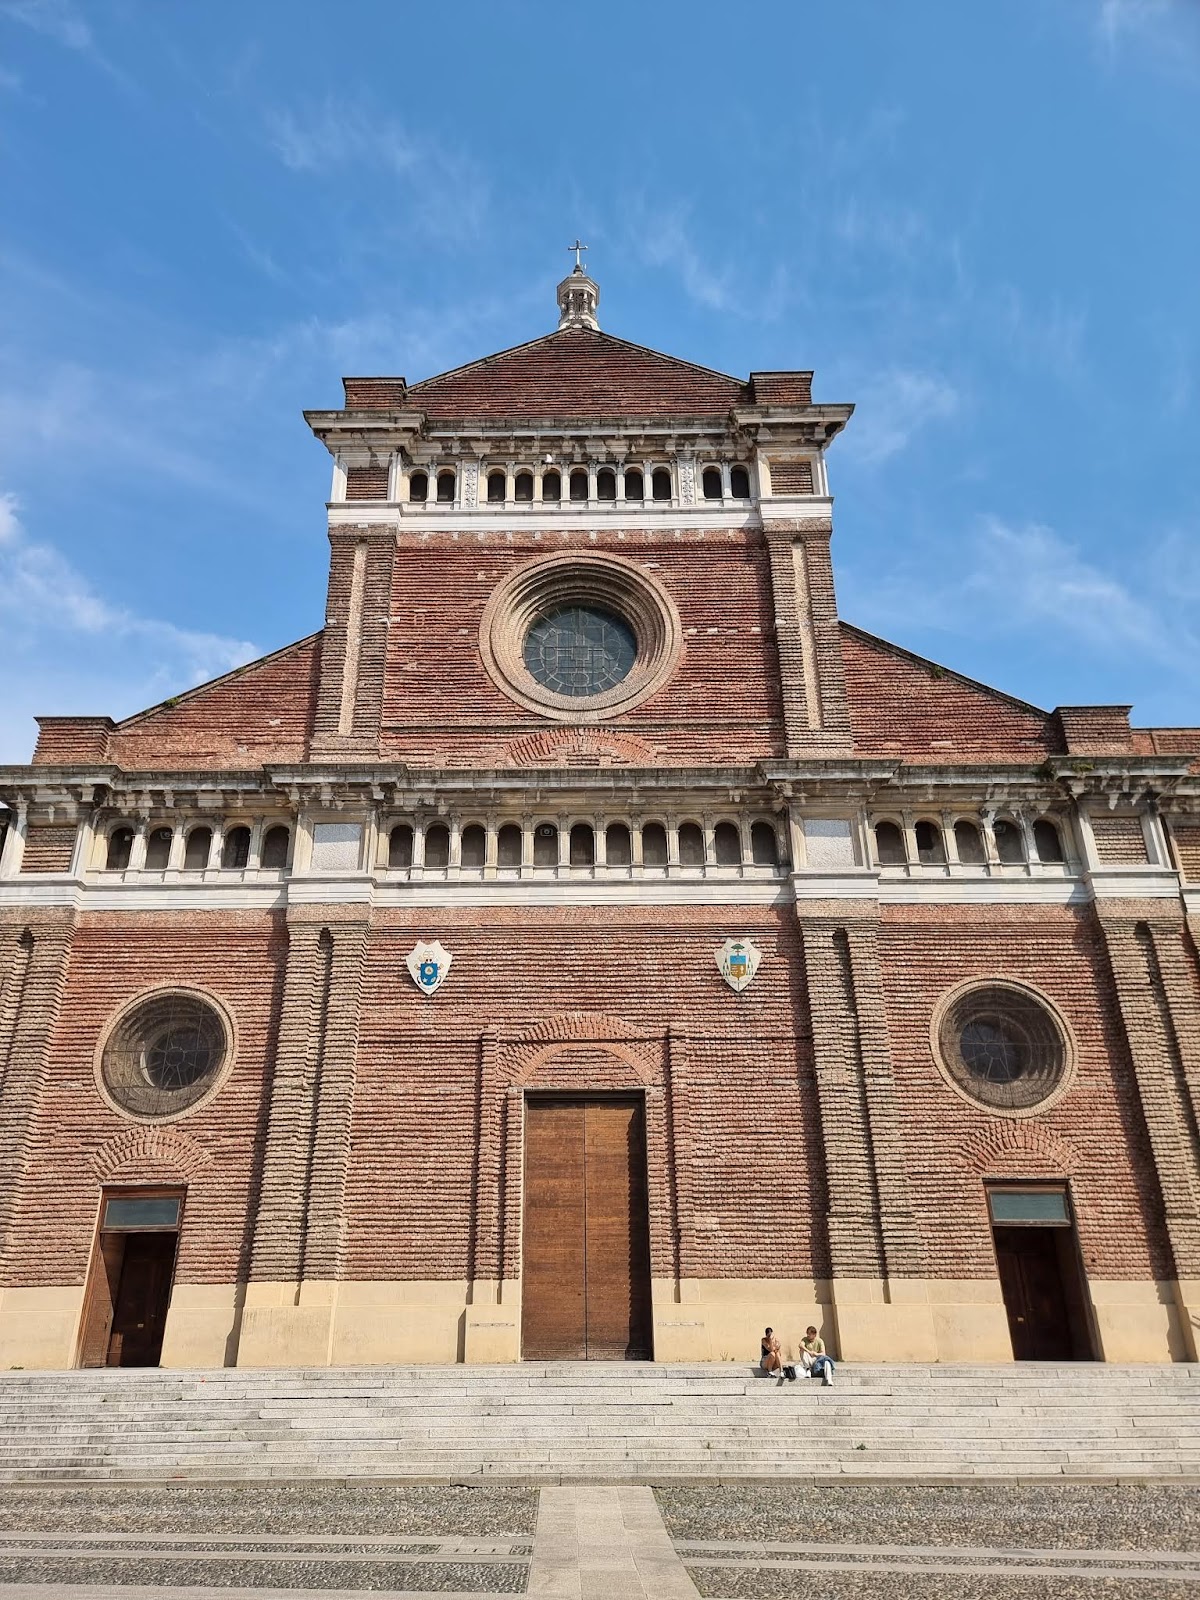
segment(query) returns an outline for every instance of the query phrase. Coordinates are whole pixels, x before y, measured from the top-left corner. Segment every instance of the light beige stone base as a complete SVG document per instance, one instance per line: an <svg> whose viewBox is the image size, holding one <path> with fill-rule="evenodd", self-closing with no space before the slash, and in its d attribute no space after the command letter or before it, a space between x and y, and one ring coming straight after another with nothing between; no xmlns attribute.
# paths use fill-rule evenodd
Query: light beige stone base
<svg viewBox="0 0 1200 1600"><path fill-rule="evenodd" d="M717 1361L741 1363L758 1361L763 1330L770 1325L781 1339L785 1360L796 1360L799 1341L809 1323L822 1327L829 1338L829 1286L824 1280L798 1279L730 1279L715 1280L659 1279L653 1281L654 1357L663 1362Z"/></svg>
<svg viewBox="0 0 1200 1600"><path fill-rule="evenodd" d="M238 1366L343 1365L509 1362L519 1359L519 1294L514 1284L471 1283L461 1280L322 1282L249 1284L246 1288L237 1357Z"/></svg>
<svg viewBox="0 0 1200 1600"><path fill-rule="evenodd" d="M1196 1361L1196 1338L1200 1323L1200 1283L1169 1280L1159 1282L1090 1280L1088 1284L1100 1358L1110 1363L1156 1363L1166 1361Z"/></svg>
<svg viewBox="0 0 1200 1600"><path fill-rule="evenodd" d="M0 1370L25 1369L60 1369L72 1366L77 1343L85 1287L81 1285L26 1288L5 1288L0 1291Z"/></svg>
<svg viewBox="0 0 1200 1600"><path fill-rule="evenodd" d="M175 1284L168 1316L161 1364L166 1367L381 1365L517 1362L520 1358L520 1289L519 1284L435 1280L404 1282L319 1282L208 1286ZM1002 1363L1014 1359L998 1280L960 1280L658 1279L653 1282L654 1356L659 1362L754 1362L764 1326L775 1328L787 1359L795 1359L805 1326L818 1325L832 1353L848 1361ZM1090 1311L1100 1359L1114 1364L1195 1361L1200 1337L1200 1281L1090 1281ZM75 1362L84 1289L79 1285L0 1289L0 1370L69 1368Z"/></svg>

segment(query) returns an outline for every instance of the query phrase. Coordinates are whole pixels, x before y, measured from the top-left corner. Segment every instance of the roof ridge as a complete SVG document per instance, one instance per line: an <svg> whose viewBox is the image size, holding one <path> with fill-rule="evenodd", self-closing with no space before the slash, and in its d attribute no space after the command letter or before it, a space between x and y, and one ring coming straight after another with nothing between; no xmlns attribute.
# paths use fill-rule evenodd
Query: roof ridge
<svg viewBox="0 0 1200 1600"><path fill-rule="evenodd" d="M319 639L324 631L323 627L310 634L242 664L156 704L131 714L115 723L114 732L122 730L154 714L167 710L173 710L198 695L224 682L237 678L252 669L266 664Z"/></svg>
<svg viewBox="0 0 1200 1600"><path fill-rule="evenodd" d="M964 684L998 698L1017 708L1044 718L1049 718L1051 713L1044 708L1023 700L995 686L973 678L959 671L884 638L839 617L839 625L862 639L885 649L918 665L936 669L941 674L949 676Z"/></svg>
<svg viewBox="0 0 1200 1600"><path fill-rule="evenodd" d="M408 394L488 366L495 362L570 335L606 342L679 366L688 368L707 377L719 378L744 389L749 380L624 338L608 332L571 325L504 349L428 377L408 386Z"/></svg>

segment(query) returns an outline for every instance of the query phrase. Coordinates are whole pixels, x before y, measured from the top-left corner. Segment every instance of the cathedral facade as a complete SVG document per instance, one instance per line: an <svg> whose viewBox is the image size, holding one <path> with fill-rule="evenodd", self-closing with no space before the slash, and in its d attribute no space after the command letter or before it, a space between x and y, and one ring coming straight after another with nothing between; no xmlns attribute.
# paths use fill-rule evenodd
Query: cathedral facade
<svg viewBox="0 0 1200 1600"><path fill-rule="evenodd" d="M837 616L827 452L853 407L813 402L810 372L718 373L602 333L596 284L579 266L560 286L556 332L432 379L346 378L343 407L305 415L332 459L328 608L319 632L134 717L43 717L32 763L0 771L0 1367L277 1365L590 1359L750 1361L767 1323L791 1346L811 1322L844 1359L1195 1361L1200 1330L1200 730L1135 728L1125 706L1036 708L864 632Z"/></svg>

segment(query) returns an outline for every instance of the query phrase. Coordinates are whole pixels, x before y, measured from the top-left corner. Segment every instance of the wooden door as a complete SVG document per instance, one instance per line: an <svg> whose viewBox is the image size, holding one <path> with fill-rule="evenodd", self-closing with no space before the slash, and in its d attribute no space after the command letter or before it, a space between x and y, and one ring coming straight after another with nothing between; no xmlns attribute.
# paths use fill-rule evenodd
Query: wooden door
<svg viewBox="0 0 1200 1600"><path fill-rule="evenodd" d="M176 1244L175 1233L131 1233L125 1236L125 1249L110 1335L107 1364L111 1366L156 1366L160 1358L169 1303Z"/></svg>
<svg viewBox="0 0 1200 1600"><path fill-rule="evenodd" d="M523 1355L528 1359L648 1359L651 1353L651 1316L645 1136L641 1101L611 1099L529 1102L526 1125L525 1221L523 1251Z"/></svg>
<svg viewBox="0 0 1200 1600"><path fill-rule="evenodd" d="M1060 1230L1032 1227L996 1227L995 1236L999 1275L1012 1338L1014 1357L1018 1360L1072 1360L1075 1353L1070 1316L1060 1263L1060 1252L1056 1235Z"/></svg>
<svg viewBox="0 0 1200 1600"><path fill-rule="evenodd" d="M85 1301L84 1325L80 1345L79 1364L83 1367L101 1367L107 1364L111 1334L124 1256L126 1235L119 1233L106 1233L100 1235L94 1256Z"/></svg>
<svg viewBox="0 0 1200 1600"><path fill-rule="evenodd" d="M585 1359L587 1352L586 1313L584 1106L579 1103L531 1103L527 1110L522 1294L523 1306L523 1354L530 1359Z"/></svg>

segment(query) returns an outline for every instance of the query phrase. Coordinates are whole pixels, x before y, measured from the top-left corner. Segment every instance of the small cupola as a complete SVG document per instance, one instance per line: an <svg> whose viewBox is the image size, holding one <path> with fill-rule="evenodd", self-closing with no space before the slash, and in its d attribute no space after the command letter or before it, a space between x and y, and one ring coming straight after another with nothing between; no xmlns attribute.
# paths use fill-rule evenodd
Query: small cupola
<svg viewBox="0 0 1200 1600"><path fill-rule="evenodd" d="M577 240L569 249L576 257L575 269L558 284L557 299L560 312L559 330L577 326L599 331L597 311L600 294L598 286L584 271L580 256L588 247Z"/></svg>

